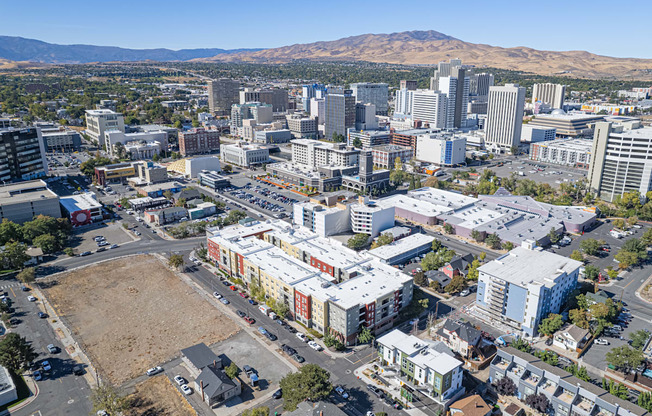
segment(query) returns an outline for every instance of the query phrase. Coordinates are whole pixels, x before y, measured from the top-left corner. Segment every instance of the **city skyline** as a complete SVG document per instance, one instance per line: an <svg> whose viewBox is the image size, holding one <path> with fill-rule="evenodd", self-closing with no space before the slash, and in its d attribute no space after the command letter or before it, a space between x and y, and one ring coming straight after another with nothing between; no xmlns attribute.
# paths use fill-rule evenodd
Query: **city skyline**
<svg viewBox="0 0 652 416"><path fill-rule="evenodd" d="M58 44L86 44L140 49L157 48L179 49L210 48L236 49L241 48L272 48L296 44L335 40L346 37L370 33L376 34L416 30L435 30L464 41L506 47L522 47L559 51L582 50L610 56L646 58L652 56L652 47L644 41L649 33L644 25L633 25L627 28L629 41L623 43L621 37L588 37L586 31L589 24L603 20L605 8L609 7L609 16L614 22L629 17L629 11L612 7L605 1L592 2L589 8L586 2L551 1L545 8L504 1L503 6L487 9L480 1L470 1L469 10L478 9L483 13L468 13L456 20L456 5L449 3L437 5L437 14L415 12L433 6L422 0L411 0L398 7L383 0L372 5L335 1L330 5L333 10L343 10L343 16L333 13L325 13L318 6L291 1L284 2L284 7L271 3L255 2L247 11L237 3L190 4L182 9L170 1L129 3L120 1L98 13L95 8L76 0L72 0L64 7L38 0L27 7L18 3L2 5L3 13L15 17L4 22L4 35L35 39ZM563 30L547 33L532 28L535 17L537 22L557 21ZM572 16L575 22L564 27L558 10L564 10L564 16ZM639 10L642 15L652 10L650 4L640 4ZM235 15L241 12L244 20L236 18L220 19L225 15ZM169 29L191 24L193 31ZM293 9L304 18L289 20ZM216 24L209 24L205 16L214 16ZM199 18L205 25L192 23ZM355 16L366 16L352 23ZM239 32L244 29L245 37Z"/></svg>

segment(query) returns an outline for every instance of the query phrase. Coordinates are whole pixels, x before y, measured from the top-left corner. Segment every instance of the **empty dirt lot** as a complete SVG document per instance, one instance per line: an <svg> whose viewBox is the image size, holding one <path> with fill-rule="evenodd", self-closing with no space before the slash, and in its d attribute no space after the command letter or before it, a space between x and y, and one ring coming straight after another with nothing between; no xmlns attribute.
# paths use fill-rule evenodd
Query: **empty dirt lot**
<svg viewBox="0 0 652 416"><path fill-rule="evenodd" d="M146 369L159 364L179 355L179 350L200 342L208 345L224 339L239 331L237 325L183 282L155 257L144 255L110 261L60 275L54 285L45 291L49 300L70 327L82 347L100 373L118 385L144 373Z"/></svg>
<svg viewBox="0 0 652 416"><path fill-rule="evenodd" d="M126 413L130 416L192 416L197 414L165 375L160 375L148 379L144 382L136 386L136 392L130 396L133 408Z"/></svg>

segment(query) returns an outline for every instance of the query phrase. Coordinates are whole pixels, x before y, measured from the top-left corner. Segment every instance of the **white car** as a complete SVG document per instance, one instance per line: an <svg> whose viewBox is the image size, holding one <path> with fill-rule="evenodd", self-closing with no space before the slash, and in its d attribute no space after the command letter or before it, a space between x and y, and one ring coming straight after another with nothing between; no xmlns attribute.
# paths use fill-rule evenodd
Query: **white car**
<svg viewBox="0 0 652 416"><path fill-rule="evenodd" d="M184 394L188 395L192 394L193 391L192 390L187 384L184 384L180 387Z"/></svg>
<svg viewBox="0 0 652 416"><path fill-rule="evenodd" d="M323 348L318 344L314 341L309 341L308 344L311 348L317 351L321 351Z"/></svg>
<svg viewBox="0 0 652 416"><path fill-rule="evenodd" d="M308 342L307 338L304 333L298 332L297 331L296 336L297 338L304 342Z"/></svg>
<svg viewBox="0 0 652 416"><path fill-rule="evenodd" d="M180 386L181 386L188 383L186 381L182 376L178 375L174 377L174 381Z"/></svg>
<svg viewBox="0 0 652 416"><path fill-rule="evenodd" d="M220 293L216 292L213 293L213 294L217 299L221 299L222 297L222 295Z"/></svg>
<svg viewBox="0 0 652 416"><path fill-rule="evenodd" d="M609 341L605 339L601 338L599 338L594 341L596 345L609 345Z"/></svg>
<svg viewBox="0 0 652 416"><path fill-rule="evenodd" d="M51 370L51 366L48 360L41 362L42 368L45 371L49 371Z"/></svg>
<svg viewBox="0 0 652 416"><path fill-rule="evenodd" d="M37 298L33 296L31 296L31 295L27 297L27 299L29 302L33 302L37 301Z"/></svg>
<svg viewBox="0 0 652 416"><path fill-rule="evenodd" d="M147 370L146 375L148 376L152 376L160 373L164 371L162 367L158 366L157 366Z"/></svg>

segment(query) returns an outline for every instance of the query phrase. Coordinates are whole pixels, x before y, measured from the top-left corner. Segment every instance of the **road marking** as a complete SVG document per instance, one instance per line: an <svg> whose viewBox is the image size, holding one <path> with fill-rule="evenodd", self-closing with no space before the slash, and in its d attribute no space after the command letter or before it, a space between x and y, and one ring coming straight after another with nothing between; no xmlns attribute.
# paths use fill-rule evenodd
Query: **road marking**
<svg viewBox="0 0 652 416"><path fill-rule="evenodd" d="M623 287L623 289L627 288L630 284L634 282L634 280L631 280L628 284Z"/></svg>
<svg viewBox="0 0 652 416"><path fill-rule="evenodd" d="M13 296L16 297L18 297L15 295L15 291L14 293L13 288L10 288L10 292L11 291Z"/></svg>

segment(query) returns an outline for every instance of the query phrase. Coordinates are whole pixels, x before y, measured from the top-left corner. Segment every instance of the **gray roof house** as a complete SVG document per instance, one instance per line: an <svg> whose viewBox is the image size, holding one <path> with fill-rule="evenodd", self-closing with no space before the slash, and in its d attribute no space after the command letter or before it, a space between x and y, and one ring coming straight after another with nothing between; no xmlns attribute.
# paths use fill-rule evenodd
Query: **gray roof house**
<svg viewBox="0 0 652 416"><path fill-rule="evenodd" d="M220 358L204 343L201 343L181 350L182 359L194 377L198 377L202 369L210 365L220 369L222 368L222 363Z"/></svg>
<svg viewBox="0 0 652 416"><path fill-rule="evenodd" d="M203 368L200 374L195 380L195 389L201 396L203 401L212 407L226 401L231 398L240 395L242 387L240 382L237 378L231 379L227 376L222 368L215 368L212 364Z"/></svg>

